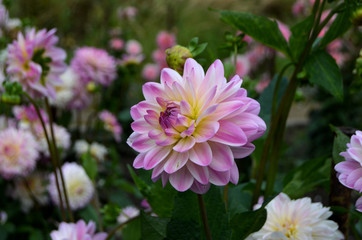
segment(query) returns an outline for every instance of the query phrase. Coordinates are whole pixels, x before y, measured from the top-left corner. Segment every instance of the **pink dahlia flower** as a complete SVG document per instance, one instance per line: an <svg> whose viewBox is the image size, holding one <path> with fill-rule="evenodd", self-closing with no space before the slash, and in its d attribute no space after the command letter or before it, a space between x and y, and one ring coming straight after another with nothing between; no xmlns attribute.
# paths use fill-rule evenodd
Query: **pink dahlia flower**
<svg viewBox="0 0 362 240"><path fill-rule="evenodd" d="M51 239L54 240L104 240L107 238L107 234L105 232L95 233L96 229L96 225L93 221L89 221L87 225L84 220L80 220L76 223L68 223L64 222L60 223L59 228L58 230L53 230L50 234Z"/></svg>
<svg viewBox="0 0 362 240"><path fill-rule="evenodd" d="M33 105L25 106L15 106L13 109L13 113L15 117L15 119L19 121L22 128L27 128L31 125L35 123L40 123L40 120L35 108ZM48 117L44 110L42 109L40 109L40 113L44 122L47 123L48 121Z"/></svg>
<svg viewBox="0 0 362 240"><path fill-rule="evenodd" d="M36 164L36 161L39 155L38 146L32 134L27 131L19 130L13 128L9 128L0 132L0 173L5 179L10 179L16 176L25 176L29 174L34 168Z"/></svg>
<svg viewBox="0 0 362 240"><path fill-rule="evenodd" d="M109 44L112 49L118 51L122 50L124 46L124 41L122 39L118 38L115 38L111 39Z"/></svg>
<svg viewBox="0 0 362 240"><path fill-rule="evenodd" d="M240 88L242 81L237 75L227 82L224 76L224 68L220 60L216 60L205 73L201 66L193 59L189 58L185 63L183 77L173 70L166 68L161 71L161 83L148 82L143 87L143 93L146 99L131 108L131 115L134 121L131 126L134 131L128 139L128 144L140 153L136 158L133 164L135 168L153 169L152 180L162 179L164 185L169 181L173 187L179 191L191 190L198 193L203 193L207 191L211 183L219 186L226 185L230 181L235 184L238 182L239 174L234 158L242 158L248 156L255 148L251 142L264 134L266 127L264 121L257 116L260 110L260 106L258 102L248 97L245 89Z"/></svg>
<svg viewBox="0 0 362 240"><path fill-rule="evenodd" d="M158 47L162 50L167 50L165 49L170 48L175 45L176 45L176 42L175 35L166 31L163 31L159 32L156 38L156 40Z"/></svg>
<svg viewBox="0 0 362 240"><path fill-rule="evenodd" d="M142 72L142 76L145 80L149 81L153 81L154 80L159 76L159 72L160 72L159 68L157 64L146 64L143 69Z"/></svg>
<svg viewBox="0 0 362 240"><path fill-rule="evenodd" d="M138 41L134 40L129 40L126 44L125 49L126 47L126 52L131 55L138 55L142 53L142 47L140 43Z"/></svg>
<svg viewBox="0 0 362 240"><path fill-rule="evenodd" d="M81 81L85 83L94 82L105 86L109 86L113 81L116 77L116 64L114 59L104 50L91 47L83 47L76 50L75 56L71 62L71 66L75 73L80 77Z"/></svg>
<svg viewBox="0 0 362 240"><path fill-rule="evenodd" d="M235 72L241 77L245 76L246 75L250 73L251 67L247 57L243 55L239 55L237 56L236 65L236 70Z"/></svg>
<svg viewBox="0 0 362 240"><path fill-rule="evenodd" d="M121 139L120 136L122 132L122 128L118 122L116 117L110 112L106 110L104 110L98 114L100 119L103 123L106 130L111 132L112 133L113 133L115 139L118 143Z"/></svg>
<svg viewBox="0 0 362 240"><path fill-rule="evenodd" d="M58 38L55 35L56 30L54 29L48 31L44 29L37 32L33 28L24 37L20 32L18 35L18 39L13 41L8 47L7 73L11 76L11 81L16 81L21 83L26 91L30 93L34 97L38 97L45 96L54 98L56 94L54 89L56 85L60 85L62 82L59 77L66 69L66 65L64 62L66 55L65 51L54 46L58 42Z"/></svg>
<svg viewBox="0 0 362 240"><path fill-rule="evenodd" d="M345 186L351 189L353 189L359 192L362 192L362 131L356 131L355 135L351 136L351 142L347 144L347 151L339 154L344 157L346 161L343 161L337 164L335 167L339 181ZM356 204L356 208L358 211L362 211L362 199L359 198Z"/></svg>

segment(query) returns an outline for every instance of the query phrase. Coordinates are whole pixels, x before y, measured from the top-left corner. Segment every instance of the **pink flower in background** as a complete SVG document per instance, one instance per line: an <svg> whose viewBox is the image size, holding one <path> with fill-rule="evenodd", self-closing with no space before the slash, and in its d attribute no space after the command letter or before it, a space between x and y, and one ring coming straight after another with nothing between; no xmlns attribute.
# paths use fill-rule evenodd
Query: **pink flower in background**
<svg viewBox="0 0 362 240"><path fill-rule="evenodd" d="M89 203L93 196L94 191L94 187L92 182L85 171L83 167L73 162L71 163L68 162L63 164L61 168L64 178L65 186L68 196L70 207L73 210L79 209L85 207ZM52 200L55 204L59 206L60 202L58 192L56 186L56 182L54 172L49 176L50 182L48 188L49 193ZM59 177L59 169L57 173Z"/></svg>
<svg viewBox="0 0 362 240"><path fill-rule="evenodd" d="M329 208L325 207L320 203L312 203L311 199L307 197L295 200L291 200L286 194L281 193L276 197L265 207L267 211L267 219L262 229L257 232L250 235L246 240L258 240L263 239L267 240L278 239L304 239L337 240L344 239L343 235L338 229L338 225L333 221L328 219L332 214Z"/></svg>
<svg viewBox="0 0 362 240"><path fill-rule="evenodd" d="M117 222L120 224L124 223L129 220L136 217L140 214L140 210L133 206L129 206L122 209L120 214L117 219Z"/></svg>
<svg viewBox="0 0 362 240"><path fill-rule="evenodd" d="M161 50L162 49L158 49L156 50L152 53L152 57L154 61L158 64L160 69L167 68L168 66L166 60L166 56L165 51Z"/></svg>
<svg viewBox="0 0 362 240"><path fill-rule="evenodd" d="M125 48L127 53L131 55L138 55L142 53L142 47L140 43L138 41L134 40L129 40L126 44Z"/></svg>
<svg viewBox="0 0 362 240"><path fill-rule="evenodd" d="M31 133L27 131L22 130L18 130L14 128L8 128L0 132L0 173L4 178L9 179L17 176L21 176L23 177L29 174L35 167L37 159L39 155L38 149L38 145Z"/></svg>
<svg viewBox="0 0 362 240"><path fill-rule="evenodd" d="M124 46L124 41L122 39L118 38L115 38L111 39L109 44L112 49L118 51L122 50Z"/></svg>
<svg viewBox="0 0 362 240"><path fill-rule="evenodd" d="M50 234L51 239L54 240L105 240L107 237L107 233L103 232L97 233L95 233L96 229L96 225L93 221L89 221L87 225L84 220L78 220L78 222L76 223L68 223L64 222L60 223L58 230L53 230Z"/></svg>
<svg viewBox="0 0 362 240"><path fill-rule="evenodd" d="M94 82L101 85L108 86L111 84L116 77L116 64L114 59L104 50L91 47L82 47L75 52L75 56L71 62L71 66L73 70L79 77L81 81L85 83Z"/></svg>
<svg viewBox="0 0 362 240"><path fill-rule="evenodd" d="M130 55L124 54L122 57L122 58L119 63L119 65L124 66L133 65L137 65L141 63L144 59L144 56L142 54L136 55Z"/></svg>
<svg viewBox="0 0 362 240"><path fill-rule="evenodd" d="M307 7L306 4L307 6L306 0L298 0L293 4L292 8L292 12L294 16L299 16L303 15L303 17L306 13L306 9Z"/></svg>
<svg viewBox="0 0 362 240"><path fill-rule="evenodd" d="M88 91L86 86L88 85L82 81L81 80L79 76L73 71L75 70L71 70L70 73L66 77L70 78L66 81L71 81L73 82L72 91L72 99L68 102L67 107L70 109L78 109L76 110L87 108L91 102L91 95Z"/></svg>
<svg viewBox="0 0 362 240"><path fill-rule="evenodd" d="M346 152L343 152L339 154L344 157L345 161L338 163L335 167L339 181L345 186L351 189L353 189L359 192L362 192L362 131L356 131L355 135L351 136L351 142L347 144L347 148ZM356 205L357 211L361 211L362 200L358 199Z"/></svg>
<svg viewBox="0 0 362 240"><path fill-rule="evenodd" d="M343 50L343 43L342 39L336 39L330 43L326 48L327 52L335 59L336 63L340 66L342 66L344 62L348 59L348 55L344 53L343 54L342 48Z"/></svg>
<svg viewBox="0 0 362 240"><path fill-rule="evenodd" d="M191 190L198 193L205 193L211 184L222 186L231 181L234 185L238 182L239 174L234 158L243 158L251 154L255 147L251 142L263 135L266 128L264 121L256 115L260 112L260 106L258 102L248 97L245 89L240 88L242 81L237 75L228 83L225 78L223 64L218 60L211 65L206 74L200 65L195 60L188 58L185 64L183 77L173 70L166 68L161 71L161 83L148 82L143 87L143 93L146 99L131 108L131 115L134 121L131 126L134 131L127 141L130 146L140 153L136 158L133 164L135 168L153 169L151 180L155 181L161 178L164 185L169 181L173 187L179 191Z"/></svg>
<svg viewBox="0 0 362 240"><path fill-rule="evenodd" d="M271 81L271 79L269 75L270 74L264 73L262 76L262 77L255 87L256 92L260 94L261 93L263 92L266 87L268 87Z"/></svg>
<svg viewBox="0 0 362 240"><path fill-rule="evenodd" d="M128 6L124 8L120 7L117 10L118 16L120 19L135 20L133 19L137 16L138 10L138 9L132 6Z"/></svg>
<svg viewBox="0 0 362 240"><path fill-rule="evenodd" d="M242 55L238 55L236 61L236 71L235 69L236 74L242 77L250 73L251 68L250 64L246 56Z"/></svg>
<svg viewBox="0 0 362 240"><path fill-rule="evenodd" d="M283 36L286 40L287 41L288 41L291 34L291 33L288 26L283 23L279 21L277 21L278 25L279 28Z"/></svg>
<svg viewBox="0 0 362 240"><path fill-rule="evenodd" d="M175 35L166 31L162 31L160 32L159 32L156 38L156 40L158 47L162 50L166 50L166 49L171 47L175 45L176 43Z"/></svg>
<svg viewBox="0 0 362 240"><path fill-rule="evenodd" d="M54 46L58 42L58 38L55 35L56 30L54 29L48 31L44 29L36 32L37 31L33 28L24 36L20 33L18 34L18 38L8 45L8 58L7 62L8 66L6 70L11 77L11 81L16 81L21 83L25 91L26 91L34 97L38 97L45 96L55 98L55 86L61 84L61 81L59 77L66 69L66 65L64 62L66 55L65 51Z"/></svg>
<svg viewBox="0 0 362 240"><path fill-rule="evenodd" d="M261 63L261 62L267 58L268 58L274 54L275 54L275 51L272 49L268 47L258 43L257 44L252 50L247 52L246 55L249 61L251 66L256 66Z"/></svg>
<svg viewBox="0 0 362 240"><path fill-rule="evenodd" d="M145 80L150 81L152 81L158 78L160 70L157 64L146 64L143 69L142 72L142 76Z"/></svg>
<svg viewBox="0 0 362 240"><path fill-rule="evenodd" d="M21 126L22 127L26 128L31 125L36 123L40 123L40 120L36 111L35 107L32 105L27 106L23 105L25 106L14 106L13 108L13 112L15 119L19 121ZM42 109L40 109L40 113L44 122L47 123L48 121L48 117L44 110Z"/></svg>
<svg viewBox="0 0 362 240"><path fill-rule="evenodd" d="M117 120L117 118L110 112L106 110L104 110L98 114L100 119L103 123L106 130L109 131L113 134L116 141L119 142L121 139L122 128L121 127Z"/></svg>

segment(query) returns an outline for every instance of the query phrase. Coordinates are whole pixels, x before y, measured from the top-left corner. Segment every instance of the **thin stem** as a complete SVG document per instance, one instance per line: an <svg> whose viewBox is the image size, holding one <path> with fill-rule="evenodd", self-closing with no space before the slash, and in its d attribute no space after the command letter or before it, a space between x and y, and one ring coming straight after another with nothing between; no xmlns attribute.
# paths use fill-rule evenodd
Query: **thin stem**
<svg viewBox="0 0 362 240"><path fill-rule="evenodd" d="M98 192L96 188L95 183L93 183L94 185L95 190L93 199L92 204L94 207L97 213L97 215L100 231L103 232L103 224L100 211L100 206L99 201Z"/></svg>
<svg viewBox="0 0 362 240"><path fill-rule="evenodd" d="M113 235L120 229L124 226L131 222L132 221L140 217L140 215L137 216L133 218L131 218L125 222L122 223L118 225L109 232L107 238L104 240L110 240Z"/></svg>
<svg viewBox="0 0 362 240"><path fill-rule="evenodd" d="M23 181L23 183L30 197L34 203L37 209L38 207L39 209L40 203L34 194L31 190L31 189L28 183L27 179L24 178Z"/></svg>
<svg viewBox="0 0 362 240"><path fill-rule="evenodd" d="M65 201L67 209L68 214L71 222L74 222L74 219L73 214L70 207L68 195L65 184L63 173L60 166L60 161L58 152L57 147L56 140L54 132L53 123L53 118L48 99L46 97L45 99L45 105L48 113L50 130L51 133L52 143L54 151L55 162L58 169L59 169L59 173L63 190L64 194Z"/></svg>
<svg viewBox="0 0 362 240"><path fill-rule="evenodd" d="M198 202L201 216L202 218L204 229L206 235L206 239L208 240L212 240L210 229L208 223L206 211L204 202L203 197L201 194L197 194L198 198Z"/></svg>
<svg viewBox="0 0 362 240"><path fill-rule="evenodd" d="M63 221L66 221L65 209L64 208L62 196L60 189L60 186L57 171L57 165L55 161L54 155L53 148L52 144L50 142L48 133L46 128L45 123L43 119L38 106L36 102L25 92L23 94L25 95L34 107L40 120L44 133L48 147L52 164L55 177L56 186L59 198L59 200L62 218Z"/></svg>
<svg viewBox="0 0 362 240"><path fill-rule="evenodd" d="M289 67L293 65L293 63L288 63L290 64L285 65L278 76L274 90L273 94L272 107L272 112L271 110L272 115L275 114L275 111L277 103L278 95L279 91L279 87L284 73Z"/></svg>

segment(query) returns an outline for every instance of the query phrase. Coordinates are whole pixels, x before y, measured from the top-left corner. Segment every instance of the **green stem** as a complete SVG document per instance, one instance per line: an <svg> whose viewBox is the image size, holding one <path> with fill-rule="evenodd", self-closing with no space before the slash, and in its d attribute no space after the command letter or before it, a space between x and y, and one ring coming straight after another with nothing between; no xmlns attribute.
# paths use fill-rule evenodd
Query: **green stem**
<svg viewBox="0 0 362 240"><path fill-rule="evenodd" d="M110 240L113 235L120 229L124 226L136 219L140 217L140 215L139 215L135 217L130 219L125 222L118 225L109 232L106 239L104 240Z"/></svg>
<svg viewBox="0 0 362 240"><path fill-rule="evenodd" d="M45 123L43 119L38 106L36 102L25 92L23 94L25 95L34 107L40 120L44 133L48 147L52 164L55 177L56 186L59 198L60 207L61 211L62 219L65 223L66 219L66 216L64 207L63 203L62 194L61 195L59 180L57 172L57 165L55 161L54 155L53 148L52 144L50 143L49 136L48 132L46 128Z"/></svg>
<svg viewBox="0 0 362 240"><path fill-rule="evenodd" d="M96 188L95 184L93 181L94 188L95 190L93 199L92 204L94 207L97 213L98 222L100 231L103 232L103 224L101 215L100 210L100 206L98 192Z"/></svg>
<svg viewBox="0 0 362 240"><path fill-rule="evenodd" d="M278 96L280 83L284 73L289 67L293 65L293 63L288 63L290 64L285 65L278 76L274 90L273 95L272 105L272 109L271 113L272 115L275 114L275 111L277 103Z"/></svg>
<svg viewBox="0 0 362 240"><path fill-rule="evenodd" d="M52 143L54 151L55 162L58 169L59 169L59 173L63 190L64 196L68 214L71 222L74 222L74 219L73 214L70 207L68 195L67 190L65 184L63 173L61 169L60 162L60 160L55 137L53 125L53 118L48 99L46 97L45 100L45 105L48 113L50 130L51 134Z"/></svg>
<svg viewBox="0 0 362 240"><path fill-rule="evenodd" d="M206 235L206 239L208 240L212 240L210 229L208 223L208 221L205 206L204 202L203 197L201 194L197 194L198 198L198 202L201 216L202 218L204 229Z"/></svg>
<svg viewBox="0 0 362 240"><path fill-rule="evenodd" d="M225 209L227 212L228 208L228 191L229 187L230 186L226 185L224 187L223 196L225 205Z"/></svg>

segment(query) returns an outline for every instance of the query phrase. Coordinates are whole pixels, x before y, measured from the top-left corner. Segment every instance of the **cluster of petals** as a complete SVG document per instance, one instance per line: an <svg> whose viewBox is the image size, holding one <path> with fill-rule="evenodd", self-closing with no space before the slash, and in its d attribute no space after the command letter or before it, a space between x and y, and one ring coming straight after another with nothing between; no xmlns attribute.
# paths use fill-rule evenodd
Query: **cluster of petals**
<svg viewBox="0 0 362 240"><path fill-rule="evenodd" d="M96 142L92 142L90 145L87 141L83 140L77 140L74 145L74 149L79 158L80 157L84 154L90 153L90 155L99 161L104 161L106 154L107 156L108 150L105 146L100 144Z"/></svg>
<svg viewBox="0 0 362 240"><path fill-rule="evenodd" d="M32 104L28 106L24 105L22 106L14 106L13 109L13 113L16 120L19 121L20 125L21 128L26 129L30 127L33 124L39 123L40 125L40 120L35 108ZM44 110L43 109L39 109L41 115L44 122L47 123L48 121L48 117Z"/></svg>
<svg viewBox="0 0 362 240"><path fill-rule="evenodd" d="M329 208L325 207L320 203L312 203L311 199L307 197L295 200L291 200L286 194L281 193L276 197L265 207L267 211L267 219L263 227L257 232L250 235L247 240L261 239L266 240L271 240L278 239L285 240L308 239L331 240L337 240L344 239L344 237L340 231L338 231L338 225L333 221L328 219L332 214Z"/></svg>
<svg viewBox="0 0 362 240"><path fill-rule="evenodd" d="M111 84L116 77L116 63L113 57L110 56L105 50L91 47L83 47L76 50L75 55L71 62L71 66L74 72L79 76L80 80L86 84L93 82L101 85L108 86Z"/></svg>
<svg viewBox="0 0 362 240"><path fill-rule="evenodd" d="M104 232L96 233L96 225L93 221L89 221L87 225L84 220L78 220L78 222L74 223L70 223L64 222L60 223L58 230L53 230L50 234L51 239L54 240L105 240L107 237L107 233Z"/></svg>
<svg viewBox="0 0 362 240"><path fill-rule="evenodd" d="M182 77L176 71L166 68L161 71L161 83L148 82L143 87L144 100L131 108L131 115L134 121L131 126L134 131L127 141L130 146L140 153L136 158L133 164L135 168L153 169L152 178L155 181L161 178L164 185L169 181L173 187L179 191L191 190L198 193L205 193L211 184L220 185L226 185L230 181L235 184L238 182L239 174L234 158L243 158L251 154L255 147L251 142L264 134L266 127L264 122L259 116L260 106L258 102L248 97L245 89L241 88L242 80L237 75L227 82L224 76L224 67L220 60L216 60L205 73L201 66L192 58L186 60Z"/></svg>
<svg viewBox="0 0 362 240"><path fill-rule="evenodd" d="M79 209L85 207L89 203L93 196L94 191L94 187L92 182L83 168L83 167L75 163L66 163L62 166L61 170L63 174L64 178L65 186L67 193L69 201L70 207L73 210ZM48 188L52 201L58 206L60 202L58 192L56 186L56 182L54 173L50 175L50 182ZM57 173L59 177L59 172L57 172Z"/></svg>
<svg viewBox="0 0 362 240"><path fill-rule="evenodd" d="M38 149L38 145L35 140L33 136L30 132L23 130L19 130L15 128L11 127L0 132L0 174L6 179L10 179L17 176L21 176L23 177L29 174L34 168L36 164L36 161L39 155Z"/></svg>
<svg viewBox="0 0 362 240"><path fill-rule="evenodd" d="M340 155L344 157L345 161L338 163L335 167L339 181L345 186L351 189L353 189L359 192L362 192L362 131L356 131L355 135L352 136L350 143L347 144L347 148L346 152L342 152ZM362 196L356 201L356 209L362 213Z"/></svg>
<svg viewBox="0 0 362 240"><path fill-rule="evenodd" d="M56 97L53 99L49 99L50 104L57 107L62 109L66 108L71 101L75 96L74 96L76 92L77 77L74 72L69 66L67 69L60 77L62 81L62 85L57 86L55 89L56 93Z"/></svg>
<svg viewBox="0 0 362 240"><path fill-rule="evenodd" d="M55 87L62 83L59 77L66 69L66 65L64 62L66 55L65 50L55 47L55 45L58 41L58 39L55 35L56 30L54 29L48 31L44 29L39 31L37 31L33 28L24 35L19 32L17 40L14 40L13 43L8 45L8 51L7 72L10 76L10 80L20 82L25 90L34 97L39 97L44 96L54 98L55 96ZM46 67L50 69L43 69Z"/></svg>
<svg viewBox="0 0 362 240"><path fill-rule="evenodd" d="M147 81L153 81L157 79L159 75L160 70L158 65L153 63L147 63L143 68L142 73L142 77Z"/></svg>
<svg viewBox="0 0 362 240"><path fill-rule="evenodd" d="M165 50L172 47L172 46L176 45L176 40L175 35L166 31L162 31L157 34L156 41L159 48L159 49L164 50Z"/></svg>
<svg viewBox="0 0 362 240"><path fill-rule="evenodd" d="M110 112L106 110L104 110L99 113L99 119L103 122L105 130L112 132L116 141L119 142L121 139L122 128L118 122L116 117Z"/></svg>

